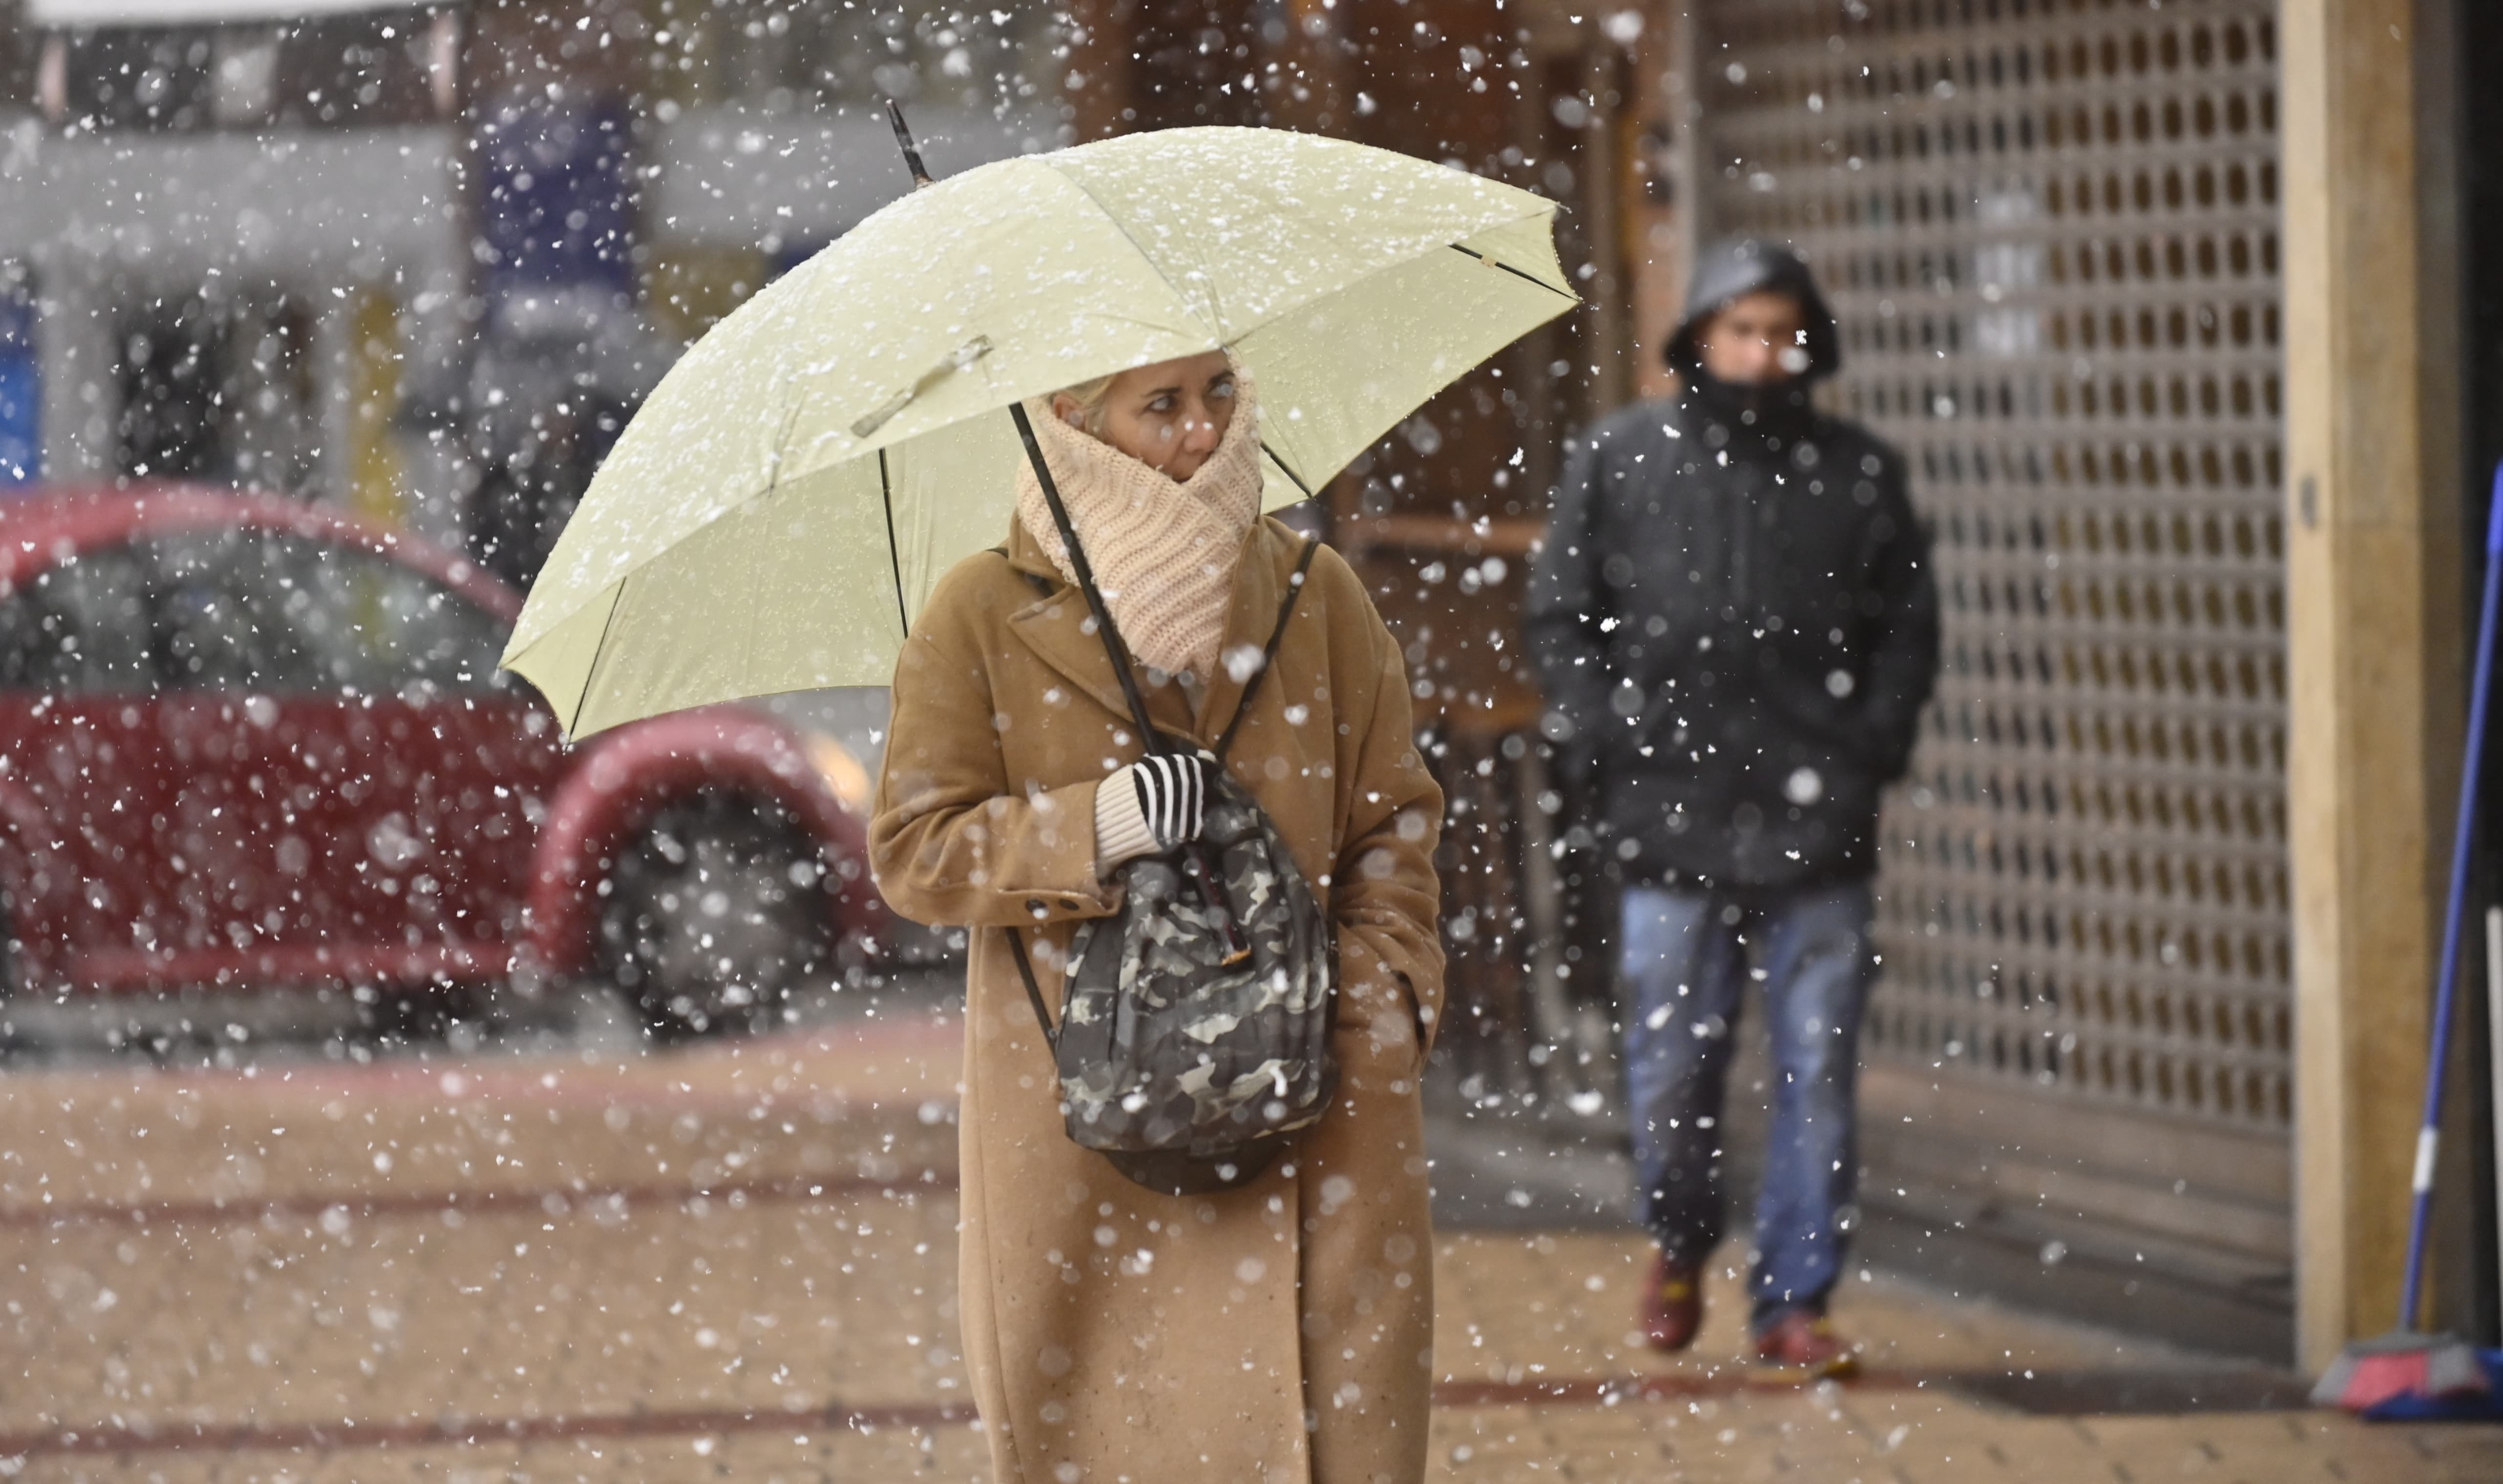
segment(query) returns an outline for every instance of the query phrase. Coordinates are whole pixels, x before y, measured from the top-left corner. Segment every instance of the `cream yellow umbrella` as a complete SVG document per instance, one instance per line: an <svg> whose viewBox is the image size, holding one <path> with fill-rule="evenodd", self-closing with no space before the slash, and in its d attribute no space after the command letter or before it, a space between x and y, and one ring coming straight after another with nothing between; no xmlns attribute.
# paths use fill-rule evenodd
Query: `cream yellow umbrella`
<svg viewBox="0 0 2503 1484"><path fill-rule="evenodd" d="M1130 366L1228 347L1257 377L1268 508L1304 499L1431 395L1518 336L1577 303L1553 248L1552 201L1454 169L1355 144L1273 130L1205 127L1135 135L985 165L900 197L754 297L705 335L669 372L619 439L539 576L502 661L536 686L576 739L643 716L722 700L826 686L885 685L914 612L952 563L1007 537L1019 440L1006 409L1012 402Z"/></svg>

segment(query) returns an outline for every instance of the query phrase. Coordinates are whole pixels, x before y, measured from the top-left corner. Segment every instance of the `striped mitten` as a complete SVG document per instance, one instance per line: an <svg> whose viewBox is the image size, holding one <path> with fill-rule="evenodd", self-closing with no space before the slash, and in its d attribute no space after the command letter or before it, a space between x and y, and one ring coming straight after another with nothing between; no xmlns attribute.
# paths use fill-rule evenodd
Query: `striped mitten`
<svg viewBox="0 0 2503 1484"><path fill-rule="evenodd" d="M1169 849L1198 838L1202 831L1212 764L1201 756L1178 754L1142 759L1105 777L1096 790L1096 862L1100 874L1133 857Z"/></svg>

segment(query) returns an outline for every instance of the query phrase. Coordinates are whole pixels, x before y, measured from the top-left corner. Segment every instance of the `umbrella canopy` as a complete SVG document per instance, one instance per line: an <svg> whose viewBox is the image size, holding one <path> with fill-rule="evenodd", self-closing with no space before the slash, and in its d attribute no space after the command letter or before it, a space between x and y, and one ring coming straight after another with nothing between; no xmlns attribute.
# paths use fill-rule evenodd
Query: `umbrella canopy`
<svg viewBox="0 0 2503 1484"><path fill-rule="evenodd" d="M767 289L706 334L665 378L616 444L535 585L503 661L537 686L574 738L665 710L788 690L886 683L913 614L949 566L1008 535L1019 443L1006 406L1110 372L1225 347L1252 369L1259 385L1267 508L1301 500L1427 397L1514 338L1577 303L1553 248L1552 201L1454 169L1342 141L1252 128L1191 128L1138 135L982 166L899 199Z"/></svg>

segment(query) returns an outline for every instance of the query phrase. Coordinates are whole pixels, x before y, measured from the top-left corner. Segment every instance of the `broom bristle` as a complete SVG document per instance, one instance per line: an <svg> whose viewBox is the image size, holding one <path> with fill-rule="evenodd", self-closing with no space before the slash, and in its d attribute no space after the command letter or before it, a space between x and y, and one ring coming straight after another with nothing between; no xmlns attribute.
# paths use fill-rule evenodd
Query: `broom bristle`
<svg viewBox="0 0 2503 1484"><path fill-rule="evenodd" d="M2454 1339L2432 1348L2427 1354L2423 1386L2424 1395L2437 1398L2464 1396L2487 1391L2487 1379L2473 1347Z"/></svg>
<svg viewBox="0 0 2503 1484"><path fill-rule="evenodd" d="M2310 1396L2314 1406L2337 1406L2359 1414L2390 1400L2411 1397L2437 1398L2483 1395L2488 1391L2489 1381L2474 1348L2448 1334L2430 1334L2399 1330L2349 1345L2329 1365Z"/></svg>
<svg viewBox="0 0 2503 1484"><path fill-rule="evenodd" d="M2355 1367L2355 1358L2350 1351L2343 1351L2328 1365L2310 1394L2309 1399L2312 1405L2324 1408L2340 1406L2348 1389L2352 1383Z"/></svg>
<svg viewBox="0 0 2503 1484"><path fill-rule="evenodd" d="M2421 1389L2426 1376L2426 1354L2421 1350L2359 1357L2352 1377L2338 1401L2341 1406L2351 1411L2363 1411L2383 1401Z"/></svg>

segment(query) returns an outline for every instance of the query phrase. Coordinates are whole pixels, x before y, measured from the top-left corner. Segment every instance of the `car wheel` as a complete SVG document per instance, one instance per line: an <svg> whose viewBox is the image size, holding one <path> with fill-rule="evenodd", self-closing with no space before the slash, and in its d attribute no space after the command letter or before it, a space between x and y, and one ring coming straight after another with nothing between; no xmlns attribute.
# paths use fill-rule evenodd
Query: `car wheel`
<svg viewBox="0 0 2503 1484"><path fill-rule="evenodd" d="M602 964L656 1036L670 1038L772 1026L780 1021L791 990L834 961L837 938L816 844L790 815L770 804L709 793L663 809L614 863L600 922Z"/></svg>

